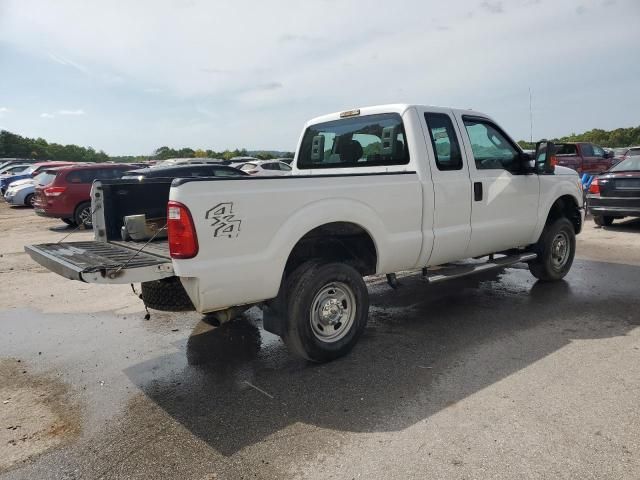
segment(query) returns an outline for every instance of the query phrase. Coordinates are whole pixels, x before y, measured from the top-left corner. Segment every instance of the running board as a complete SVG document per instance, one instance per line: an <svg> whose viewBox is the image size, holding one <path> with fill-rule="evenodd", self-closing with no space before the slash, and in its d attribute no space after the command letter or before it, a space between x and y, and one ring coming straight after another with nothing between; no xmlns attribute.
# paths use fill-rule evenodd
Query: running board
<svg viewBox="0 0 640 480"><path fill-rule="evenodd" d="M430 283L436 283L473 274L498 268L505 267L518 263L531 261L537 258L537 254L529 252L525 253L506 256L498 258L494 258L482 263L461 263L447 264L426 270L425 276Z"/></svg>

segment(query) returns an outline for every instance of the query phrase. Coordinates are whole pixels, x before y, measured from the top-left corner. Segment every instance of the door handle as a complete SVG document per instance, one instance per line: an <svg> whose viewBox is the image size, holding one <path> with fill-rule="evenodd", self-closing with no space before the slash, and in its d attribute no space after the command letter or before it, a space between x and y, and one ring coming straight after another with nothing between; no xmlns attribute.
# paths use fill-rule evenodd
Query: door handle
<svg viewBox="0 0 640 480"><path fill-rule="evenodd" d="M474 201L481 201L483 198L483 189L482 182L474 182L473 186L474 192Z"/></svg>

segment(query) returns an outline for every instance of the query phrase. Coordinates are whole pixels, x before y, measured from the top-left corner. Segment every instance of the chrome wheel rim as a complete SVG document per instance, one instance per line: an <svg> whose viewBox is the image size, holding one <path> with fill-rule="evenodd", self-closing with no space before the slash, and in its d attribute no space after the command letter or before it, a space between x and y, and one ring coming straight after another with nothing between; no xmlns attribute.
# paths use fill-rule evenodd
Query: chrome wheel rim
<svg viewBox="0 0 640 480"><path fill-rule="evenodd" d="M84 208L83 208L79 215L79 217L83 225L88 226L92 226L91 209L90 207L86 207Z"/></svg>
<svg viewBox="0 0 640 480"><path fill-rule="evenodd" d="M562 269L568 262L571 247L568 235L564 232L560 232L555 236L551 246L551 262L553 267L557 270Z"/></svg>
<svg viewBox="0 0 640 480"><path fill-rule="evenodd" d="M322 287L315 296L311 305L310 318L310 322L313 334L319 340L326 343L333 343L338 341L347 335L355 321L356 307L355 295L349 286L341 282L333 282Z"/></svg>

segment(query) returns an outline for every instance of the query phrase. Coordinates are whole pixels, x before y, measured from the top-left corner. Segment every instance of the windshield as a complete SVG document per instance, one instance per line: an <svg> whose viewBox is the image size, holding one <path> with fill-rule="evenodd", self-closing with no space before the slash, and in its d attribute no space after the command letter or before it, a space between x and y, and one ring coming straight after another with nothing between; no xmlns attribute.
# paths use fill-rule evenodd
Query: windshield
<svg viewBox="0 0 640 480"><path fill-rule="evenodd" d="M36 170L36 167L34 166L30 166L21 172L21 174L30 174Z"/></svg>
<svg viewBox="0 0 640 480"><path fill-rule="evenodd" d="M619 163L610 169L611 172L628 171L640 171L640 155L636 156L633 156Z"/></svg>

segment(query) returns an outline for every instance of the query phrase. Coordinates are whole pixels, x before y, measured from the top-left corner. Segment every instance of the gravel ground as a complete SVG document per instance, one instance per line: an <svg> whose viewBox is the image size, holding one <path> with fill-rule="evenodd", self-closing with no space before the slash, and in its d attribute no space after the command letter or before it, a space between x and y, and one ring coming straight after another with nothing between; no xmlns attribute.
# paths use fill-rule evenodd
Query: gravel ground
<svg viewBox="0 0 640 480"><path fill-rule="evenodd" d="M129 286L100 286L68 281L33 263L23 252L23 244L57 241L72 231L60 223L2 203L0 207L0 280L0 479L87 478L239 479L244 478L346 478L389 479L640 478L640 316L640 221L619 222L603 230L588 222L578 241L578 258L565 283L537 284L523 265L480 276L428 287L417 275L401 276L401 289L393 291L379 278L369 278L372 307L368 331L350 356L326 365L311 365L290 356L279 339L261 330L260 312L254 308L240 320L221 328L210 327L196 314L153 313L146 321L144 308ZM67 240L91 239L91 232L72 232Z"/></svg>

